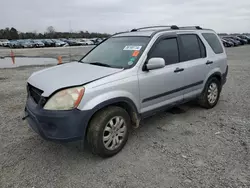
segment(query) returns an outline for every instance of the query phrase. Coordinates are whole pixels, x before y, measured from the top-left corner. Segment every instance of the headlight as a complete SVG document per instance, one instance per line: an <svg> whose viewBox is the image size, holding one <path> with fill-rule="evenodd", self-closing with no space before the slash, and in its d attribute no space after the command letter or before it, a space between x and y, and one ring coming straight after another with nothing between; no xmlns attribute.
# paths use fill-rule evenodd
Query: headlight
<svg viewBox="0 0 250 188"><path fill-rule="evenodd" d="M77 107L81 101L82 98L84 94L85 89L82 87L74 87L76 88L71 88L62 90L58 92L51 97L46 104L45 103L44 109L49 110L69 110Z"/></svg>

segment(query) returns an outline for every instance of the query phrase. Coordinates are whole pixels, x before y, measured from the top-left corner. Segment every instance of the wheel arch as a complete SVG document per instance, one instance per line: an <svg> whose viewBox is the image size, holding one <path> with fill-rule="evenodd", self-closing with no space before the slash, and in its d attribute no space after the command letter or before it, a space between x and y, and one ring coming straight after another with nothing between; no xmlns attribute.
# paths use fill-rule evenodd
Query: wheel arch
<svg viewBox="0 0 250 188"><path fill-rule="evenodd" d="M107 100L97 105L91 110L90 110L87 127L85 128L84 133L84 137L86 137L85 134L87 133L89 126L89 124L95 115L95 114L104 109L110 106L117 106L122 108L126 110L129 115L131 119L131 122L134 127L138 127L139 125L140 120L140 116L135 104L134 103L131 99L124 97L117 97L119 98L115 98Z"/></svg>
<svg viewBox="0 0 250 188"><path fill-rule="evenodd" d="M211 76L207 79L209 79L213 77L217 78L217 79L221 84L222 78L222 74L219 72L215 72L214 74L210 75Z"/></svg>
<svg viewBox="0 0 250 188"><path fill-rule="evenodd" d="M211 71L206 78L203 85L203 89L204 89L209 79L211 79L213 77L217 78L221 85L222 85L222 74L220 70L218 69Z"/></svg>

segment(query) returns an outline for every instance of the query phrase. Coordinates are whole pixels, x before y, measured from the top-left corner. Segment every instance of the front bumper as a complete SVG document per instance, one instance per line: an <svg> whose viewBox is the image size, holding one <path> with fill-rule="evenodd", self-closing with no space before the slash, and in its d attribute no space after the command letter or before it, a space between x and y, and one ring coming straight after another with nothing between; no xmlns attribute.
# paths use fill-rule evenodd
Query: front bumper
<svg viewBox="0 0 250 188"><path fill-rule="evenodd" d="M90 117L90 113L87 111L81 111L77 109L70 110L66 111L59 111L45 110L41 107L35 103L33 99L29 97L26 104L25 111L25 115L29 125L33 130L46 140L63 141L67 142L77 140L84 139L86 130Z"/></svg>

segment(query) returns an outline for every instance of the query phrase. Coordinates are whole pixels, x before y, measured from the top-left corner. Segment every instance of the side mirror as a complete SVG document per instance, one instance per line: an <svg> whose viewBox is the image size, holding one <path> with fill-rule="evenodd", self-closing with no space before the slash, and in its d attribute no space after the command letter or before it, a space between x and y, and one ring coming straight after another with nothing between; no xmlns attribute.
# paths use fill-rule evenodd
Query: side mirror
<svg viewBox="0 0 250 188"><path fill-rule="evenodd" d="M161 68L165 67L165 60L162 58L151 58L151 60L150 58L145 66L146 70L152 70Z"/></svg>

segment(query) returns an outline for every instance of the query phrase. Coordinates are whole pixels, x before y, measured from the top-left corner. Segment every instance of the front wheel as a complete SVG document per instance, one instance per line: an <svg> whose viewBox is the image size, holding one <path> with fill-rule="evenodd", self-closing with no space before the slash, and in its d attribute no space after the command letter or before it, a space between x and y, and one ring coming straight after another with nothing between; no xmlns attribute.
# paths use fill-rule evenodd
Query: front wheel
<svg viewBox="0 0 250 188"><path fill-rule="evenodd" d="M120 152L127 142L130 125L130 118L127 112L122 108L114 106L110 106L102 110L96 114L94 116L90 123L89 128L87 134L87 140L91 149L93 153L105 158L110 157Z"/></svg>
<svg viewBox="0 0 250 188"><path fill-rule="evenodd" d="M201 106L208 109L213 108L218 102L220 95L221 89L221 85L217 78L213 77L208 80L203 91L198 100L198 102L200 105Z"/></svg>

